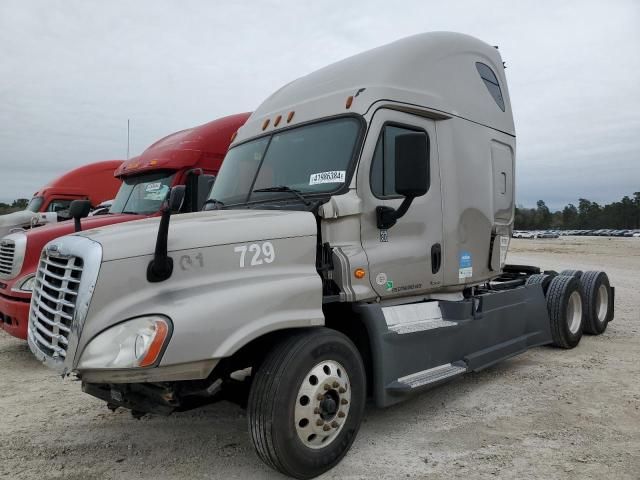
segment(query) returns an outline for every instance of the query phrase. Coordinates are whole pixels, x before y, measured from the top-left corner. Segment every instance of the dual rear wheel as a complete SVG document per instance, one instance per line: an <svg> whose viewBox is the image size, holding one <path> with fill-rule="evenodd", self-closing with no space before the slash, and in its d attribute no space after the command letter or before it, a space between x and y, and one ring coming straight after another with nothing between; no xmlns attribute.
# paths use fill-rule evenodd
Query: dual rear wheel
<svg viewBox="0 0 640 480"><path fill-rule="evenodd" d="M550 320L553 345L567 349L577 346L584 332L596 335L602 334L606 329L608 324L613 318L613 293L606 273L601 271L592 271L566 270L555 276L543 274L533 275L527 280L527 284L540 284L545 294Z"/></svg>

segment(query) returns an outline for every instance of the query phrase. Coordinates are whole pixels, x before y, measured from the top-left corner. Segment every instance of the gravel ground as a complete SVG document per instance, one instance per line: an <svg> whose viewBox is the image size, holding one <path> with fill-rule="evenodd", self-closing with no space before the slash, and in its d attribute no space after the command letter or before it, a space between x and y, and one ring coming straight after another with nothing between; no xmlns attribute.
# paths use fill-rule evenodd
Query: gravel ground
<svg viewBox="0 0 640 480"><path fill-rule="evenodd" d="M368 407L362 428L348 456L322 479L414 478L499 478L640 479L640 288L640 239L618 239L570 237L553 240L513 240L509 256L510 263L527 263L560 270L565 268L604 269L616 287L616 318L602 337L585 337L577 348L569 352L542 346L482 372L458 380L384 410ZM228 402L168 417L152 417L135 420L126 411L109 412L103 403L80 392L79 382L59 379L32 357L26 345L0 331L0 478L114 479L285 478L264 466L254 455L246 429L246 413Z"/></svg>

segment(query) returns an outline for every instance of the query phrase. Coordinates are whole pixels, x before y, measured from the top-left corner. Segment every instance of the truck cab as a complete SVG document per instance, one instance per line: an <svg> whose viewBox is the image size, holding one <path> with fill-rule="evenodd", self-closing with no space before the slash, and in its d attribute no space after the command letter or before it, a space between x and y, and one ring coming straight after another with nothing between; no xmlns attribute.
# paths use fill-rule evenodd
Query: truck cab
<svg viewBox="0 0 640 480"><path fill-rule="evenodd" d="M203 211L170 218L170 210L181 203L180 191L171 191L162 217L76 234L49 243L43 250L31 305L28 342L33 353L52 369L81 378L83 391L104 400L111 409L129 408L136 417L146 413L167 414L224 398L246 405L249 431L259 457L271 467L296 478L313 478L339 462L356 437L367 396L382 408L465 373L479 370L536 345L552 343L568 349L578 344L587 317L577 276L545 274L534 267L505 266L514 213L515 130L503 64L498 49L466 35L441 32L416 35L348 58L289 83L264 101L237 133ZM612 319L612 291L600 273L589 276L609 300L598 327ZM64 316L50 313L61 303L69 308ZM73 289L50 284L54 274Z"/></svg>
<svg viewBox="0 0 640 480"><path fill-rule="evenodd" d="M109 160L88 164L74 169L55 179L43 187L33 195L25 210L0 216L0 239L14 230L25 229L69 219L68 212L70 204L73 200L89 200L93 208L105 200L112 199L120 186L120 181L114 177L114 171L122 164L122 160Z"/></svg>
<svg viewBox="0 0 640 480"><path fill-rule="evenodd" d="M139 156L120 163L110 177L121 186L116 193L109 193L113 201L108 214L89 217L82 221L82 230L102 227L159 215L161 206L169 189L179 185L186 185L187 198L179 208L179 212L188 212L201 209L222 162L232 136L248 117L248 114L238 114L212 121L203 125L171 134L151 145ZM10 234L0 240L0 327L12 335L26 340L29 303L42 248L50 240L75 232L74 221L65 221L32 230Z"/></svg>

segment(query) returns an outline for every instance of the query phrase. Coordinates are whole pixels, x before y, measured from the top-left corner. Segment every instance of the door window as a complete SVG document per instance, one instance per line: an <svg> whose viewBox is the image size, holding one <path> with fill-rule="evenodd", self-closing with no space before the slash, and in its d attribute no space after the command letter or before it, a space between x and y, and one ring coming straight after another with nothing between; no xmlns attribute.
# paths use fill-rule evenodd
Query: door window
<svg viewBox="0 0 640 480"><path fill-rule="evenodd" d="M377 143L372 162L371 173L370 179L372 192L377 198L400 198L395 189L395 140L399 135L420 133L426 136L428 135L424 132L393 125L385 125L382 130Z"/></svg>

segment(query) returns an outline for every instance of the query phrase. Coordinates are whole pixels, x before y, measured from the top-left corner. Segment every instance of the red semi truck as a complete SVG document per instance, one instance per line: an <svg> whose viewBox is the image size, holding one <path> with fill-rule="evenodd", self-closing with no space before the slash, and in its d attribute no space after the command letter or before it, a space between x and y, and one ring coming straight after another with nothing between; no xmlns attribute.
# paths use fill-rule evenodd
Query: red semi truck
<svg viewBox="0 0 640 480"><path fill-rule="evenodd" d="M83 230L160 215L161 206L170 188L177 185L186 185L185 201L181 210L185 212L199 210L221 165L233 135L245 122L250 113L243 113L222 118L197 127L173 133L154 143L139 156L122 163L113 174L122 183L108 214L84 218L81 223ZM10 234L0 239L0 326L11 335L26 340L29 308L34 279L42 247L51 240L74 232L74 221L65 221L32 230Z"/></svg>
<svg viewBox="0 0 640 480"><path fill-rule="evenodd" d="M34 194L25 210L0 216L0 238L10 233L12 229L23 228L69 219L66 213L72 200L84 199L89 200L93 208L105 201L113 198L120 187L120 180L114 176L114 171L122 165L123 160L108 160L91 163L71 170L47 184Z"/></svg>

